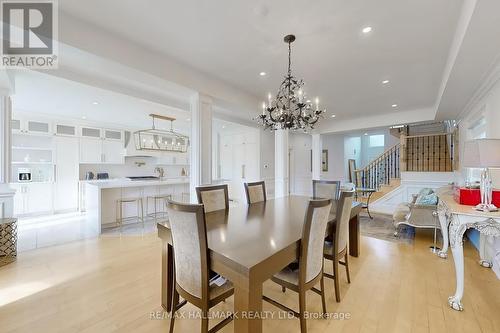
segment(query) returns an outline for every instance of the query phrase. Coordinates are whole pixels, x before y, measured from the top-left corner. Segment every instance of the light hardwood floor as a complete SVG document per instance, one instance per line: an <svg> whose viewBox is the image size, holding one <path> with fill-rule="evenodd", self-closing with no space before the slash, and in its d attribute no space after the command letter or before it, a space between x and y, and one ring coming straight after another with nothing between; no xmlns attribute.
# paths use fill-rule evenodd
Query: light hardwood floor
<svg viewBox="0 0 500 333"><path fill-rule="evenodd" d="M0 332L168 332L169 319L151 319L151 313L162 310L160 304L160 265L161 243L154 233L141 237L123 237L109 236L21 253L17 262L0 269ZM454 271L452 259L442 260L427 251L431 240L430 234L418 234L414 245L404 245L363 237L361 258L351 258L351 273L352 283L348 286L343 269L341 277L342 303L336 303L333 293L333 281L325 279L328 312L349 313L350 320L308 320L308 332L500 332L500 282L492 272L477 265L478 256L467 242L465 246L466 262L464 312L459 313L448 308L446 300L454 291ZM299 332L299 322L295 319L285 320L264 320L264 332ZM269 282L264 287L264 293L294 308L298 307L297 295L289 291L282 295L279 287ZM175 332L199 332L199 319L178 319ZM318 312L321 308L319 295L308 293L308 312ZM231 311L233 298L215 308L216 310ZM264 302L264 311L279 312L275 307ZM222 332L233 332L233 325L229 324ZM180 311L185 312L195 309L189 305Z"/></svg>

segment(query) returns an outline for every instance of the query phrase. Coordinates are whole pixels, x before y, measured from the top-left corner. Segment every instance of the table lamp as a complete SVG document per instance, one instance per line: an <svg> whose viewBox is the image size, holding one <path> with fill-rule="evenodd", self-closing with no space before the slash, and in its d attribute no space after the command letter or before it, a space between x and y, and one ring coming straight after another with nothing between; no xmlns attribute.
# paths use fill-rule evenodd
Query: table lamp
<svg viewBox="0 0 500 333"><path fill-rule="evenodd" d="M470 168L482 168L480 187L481 199L481 203L475 207L476 210L485 211L494 211L498 210L496 206L492 204L492 181L489 168L500 168L500 139L475 139L477 140L465 141L464 154L462 160L462 166Z"/></svg>

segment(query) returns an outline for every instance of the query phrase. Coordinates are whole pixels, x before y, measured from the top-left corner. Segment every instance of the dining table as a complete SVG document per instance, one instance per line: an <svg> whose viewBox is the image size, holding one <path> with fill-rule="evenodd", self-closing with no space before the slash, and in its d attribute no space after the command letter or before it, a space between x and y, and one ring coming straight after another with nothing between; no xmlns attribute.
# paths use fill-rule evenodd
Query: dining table
<svg viewBox="0 0 500 333"><path fill-rule="evenodd" d="M256 333L262 332L262 307L263 283L298 258L305 214L311 197L291 195L251 204L238 204L226 210L213 211L205 214L209 253L210 269L230 280L234 286L234 331L241 333L251 332ZM162 277L161 284L162 306L169 313L172 307L173 275L173 248L169 224L165 223L157 223L158 235L162 242ZM349 252L351 256L359 257L359 214L363 208L360 202L353 202L349 225ZM333 201L329 221L330 229L336 222L337 201Z"/></svg>

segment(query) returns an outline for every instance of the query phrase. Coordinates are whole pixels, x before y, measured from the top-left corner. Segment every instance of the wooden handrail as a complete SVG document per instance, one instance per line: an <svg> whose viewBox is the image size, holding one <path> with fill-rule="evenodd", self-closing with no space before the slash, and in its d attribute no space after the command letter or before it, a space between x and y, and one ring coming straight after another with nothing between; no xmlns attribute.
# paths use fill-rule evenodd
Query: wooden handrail
<svg viewBox="0 0 500 333"><path fill-rule="evenodd" d="M450 135L454 135L454 133L436 133L432 134L425 134L409 136L405 136L403 137L407 139L410 138L429 137L437 136Z"/></svg>

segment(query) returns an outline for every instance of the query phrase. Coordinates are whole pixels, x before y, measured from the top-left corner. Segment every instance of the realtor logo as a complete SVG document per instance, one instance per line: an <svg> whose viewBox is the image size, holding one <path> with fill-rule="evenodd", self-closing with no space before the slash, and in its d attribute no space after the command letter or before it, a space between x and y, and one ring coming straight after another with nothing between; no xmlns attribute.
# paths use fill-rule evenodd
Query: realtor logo
<svg viewBox="0 0 500 333"><path fill-rule="evenodd" d="M55 1L48 1L44 0L34 1L23 1L3 0L1 3L1 15L3 23L2 32L2 67L57 68L57 56L56 52L57 46L57 7Z"/></svg>

